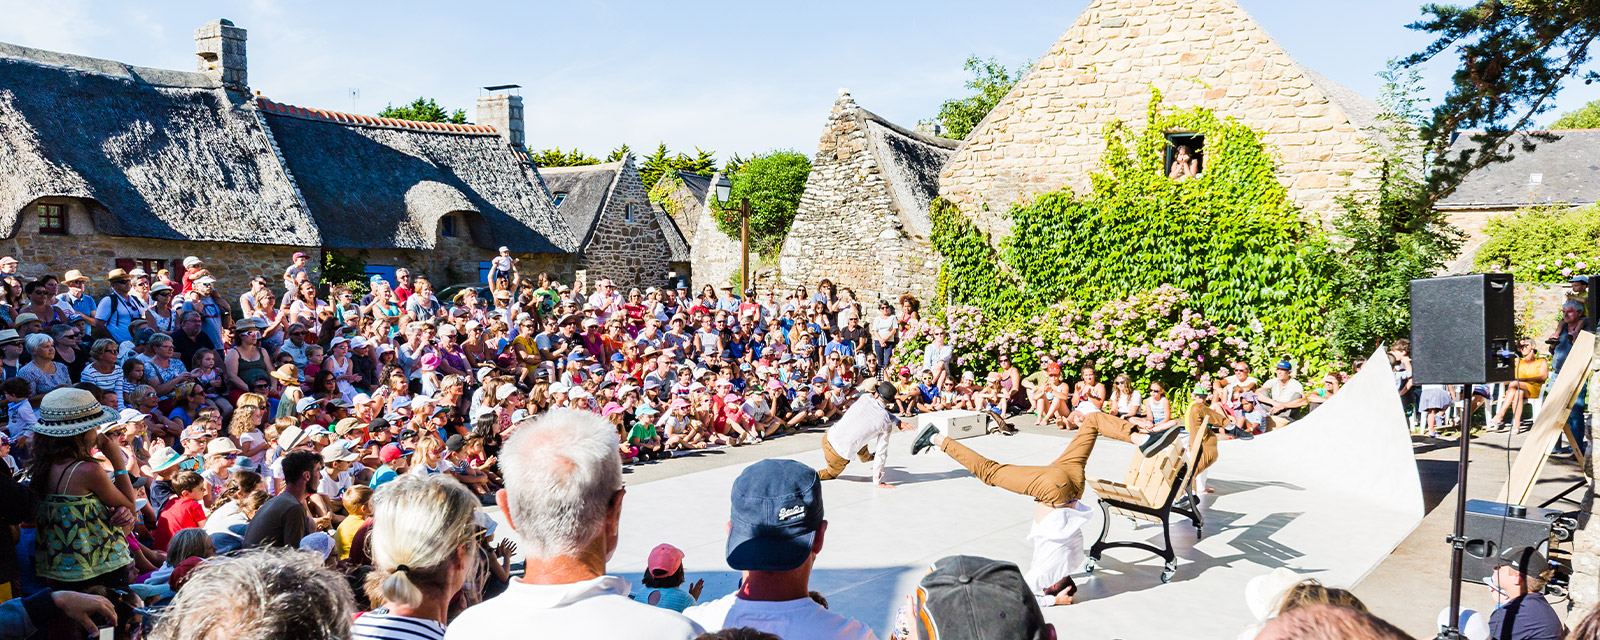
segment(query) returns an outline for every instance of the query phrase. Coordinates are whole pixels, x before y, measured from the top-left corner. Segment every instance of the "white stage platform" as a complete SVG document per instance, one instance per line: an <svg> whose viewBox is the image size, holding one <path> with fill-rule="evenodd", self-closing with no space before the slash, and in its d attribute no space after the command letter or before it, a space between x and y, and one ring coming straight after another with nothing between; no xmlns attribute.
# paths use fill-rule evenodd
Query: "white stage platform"
<svg viewBox="0 0 1600 640"><path fill-rule="evenodd" d="M1352 586L1391 552L1422 518L1420 491L1404 427L1395 427L1388 399L1372 375L1369 393L1351 393L1337 410L1332 402L1317 413L1326 418L1248 441L1225 442L1209 479L1216 492L1204 500L1205 536L1197 542L1186 519L1172 528L1180 557L1172 583L1160 583L1161 561L1147 552L1125 549L1109 550L1092 577L1079 576L1079 604L1045 610L1063 637L1145 639L1232 638L1253 621L1242 594L1247 580L1283 565L1334 586ZM1025 538L1033 513L1032 499L984 485L938 450L910 457L911 433L895 433L886 477L900 488L879 490L869 483L869 466L854 463L841 478L823 483L828 532L811 581L837 611L865 622L886 638L897 610L933 561L946 555L968 554L1012 561L1026 569L1032 550ZM649 550L663 541L684 549L688 580L705 579L704 599L720 597L735 589L739 577L723 560L730 486L746 465L736 465L628 487L619 548L610 564L611 573L639 582ZM982 454L1010 464L1044 464L1055 458L1069 441L1043 435L985 436L963 441ZM1102 438L1089 465L1089 476L1121 479L1134 447ZM1113 539L1128 539L1131 520L1113 517ZM1085 532L1086 549L1103 526L1098 510ZM1143 523L1136 535L1160 542L1157 525ZM823 465L820 451L791 457L814 467Z"/></svg>

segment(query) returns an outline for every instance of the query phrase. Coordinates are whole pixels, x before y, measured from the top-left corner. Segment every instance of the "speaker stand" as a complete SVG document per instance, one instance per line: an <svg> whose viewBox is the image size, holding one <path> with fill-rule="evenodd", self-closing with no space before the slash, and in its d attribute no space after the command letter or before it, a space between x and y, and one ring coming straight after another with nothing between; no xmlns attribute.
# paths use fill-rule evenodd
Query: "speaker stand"
<svg viewBox="0 0 1600 640"><path fill-rule="evenodd" d="M1463 411L1460 420L1459 455L1457 486L1457 504L1453 535L1446 538L1452 547L1450 602L1450 613L1449 624L1441 628L1435 640L1465 640L1460 628L1461 588L1463 577L1465 547L1467 542L1465 535L1465 516L1466 512L1468 468L1470 447L1470 412ZM1471 384L1463 384L1461 396L1471 401Z"/></svg>

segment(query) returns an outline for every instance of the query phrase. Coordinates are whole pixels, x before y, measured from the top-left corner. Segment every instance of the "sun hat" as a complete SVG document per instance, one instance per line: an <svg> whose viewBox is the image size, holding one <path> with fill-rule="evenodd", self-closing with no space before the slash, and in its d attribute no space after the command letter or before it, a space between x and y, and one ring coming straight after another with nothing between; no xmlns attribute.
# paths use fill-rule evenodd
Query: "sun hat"
<svg viewBox="0 0 1600 640"><path fill-rule="evenodd" d="M216 278L209 275L204 275L194 280L193 283L197 285L204 284L211 284L216 282Z"/></svg>
<svg viewBox="0 0 1600 640"><path fill-rule="evenodd" d="M601 417L608 417L626 411L618 404L613 402L606 404L601 413Z"/></svg>
<svg viewBox="0 0 1600 640"><path fill-rule="evenodd" d="M164 282L158 282L150 287L150 291L152 294L164 291L172 291L173 289L170 285Z"/></svg>
<svg viewBox="0 0 1600 640"><path fill-rule="evenodd" d="M422 357L419 364L423 370L436 370L440 365L442 360L437 354L429 353Z"/></svg>
<svg viewBox="0 0 1600 640"><path fill-rule="evenodd" d="M354 461L359 459L359 455L350 449L343 441L330 444L321 449L321 457L325 462Z"/></svg>
<svg viewBox="0 0 1600 640"><path fill-rule="evenodd" d="M230 466L232 471L241 471L258 472L259 467L252 458L240 456L235 458L234 464Z"/></svg>
<svg viewBox="0 0 1600 640"><path fill-rule="evenodd" d="M40 321L36 314L24 312L16 316L13 323L14 326L21 326L29 322L36 322Z"/></svg>
<svg viewBox="0 0 1600 640"><path fill-rule="evenodd" d="M86 281L90 279L79 270L75 268L71 270L67 271L62 279L63 282L68 283L79 281Z"/></svg>
<svg viewBox="0 0 1600 640"><path fill-rule="evenodd" d="M126 280L130 278L130 275L123 269L118 268L108 271L107 280L110 281Z"/></svg>
<svg viewBox="0 0 1600 640"><path fill-rule="evenodd" d="M178 464L182 460L182 455L175 450L169 447L162 446L150 454L150 467L153 472L159 472L170 468Z"/></svg>
<svg viewBox="0 0 1600 640"><path fill-rule="evenodd" d="M722 398L724 402L729 404L736 403L742 403L742 398L738 394L730 393L723 396Z"/></svg>
<svg viewBox="0 0 1600 640"><path fill-rule="evenodd" d="M412 399L408 397L398 397L393 399L390 403L391 408L396 410L401 409L406 409L410 407L412 403Z"/></svg>
<svg viewBox="0 0 1600 640"><path fill-rule="evenodd" d="M680 410L689 408L690 405L687 399L683 398L677 398L670 404L670 409L675 410Z"/></svg>
<svg viewBox="0 0 1600 640"><path fill-rule="evenodd" d="M305 428L304 433L307 438L330 437L332 434L327 428L322 425L313 423L311 426Z"/></svg>
<svg viewBox="0 0 1600 640"><path fill-rule="evenodd" d="M315 553L320 560L326 561L335 546L335 540L326 532L318 531L304 536L299 542L299 551Z"/></svg>
<svg viewBox="0 0 1600 640"><path fill-rule="evenodd" d="M15 329L5 329L0 331L0 344L20 343L24 341Z"/></svg>
<svg viewBox="0 0 1600 640"><path fill-rule="evenodd" d="M1248 581L1245 588L1245 598L1247 606L1258 622L1264 622L1273 614L1279 599L1292 587L1303 580L1301 575L1285 567L1279 567L1266 574L1255 576Z"/></svg>
<svg viewBox="0 0 1600 640"><path fill-rule="evenodd" d="M512 384L506 384L496 388L496 400L503 401L510 397L514 394L520 392L519 388Z"/></svg>
<svg viewBox="0 0 1600 640"><path fill-rule="evenodd" d="M35 433L53 437L72 437L116 420L118 415L102 405L90 391L73 388L60 388L46 394L38 410L39 421L30 429Z"/></svg>
<svg viewBox="0 0 1600 640"><path fill-rule="evenodd" d="M653 407L647 406L640 406L635 409L635 416L640 417L648 415L655 415L661 413Z"/></svg>
<svg viewBox="0 0 1600 640"><path fill-rule="evenodd" d="M225 437L214 438L207 446L206 453L207 456L216 455L221 455L231 453L237 453L241 451L229 438Z"/></svg>
<svg viewBox="0 0 1600 640"><path fill-rule="evenodd" d="M810 556L816 534L824 520L823 501L818 474L809 466L794 460L766 459L747 467L736 479L731 491L730 523L725 552L728 567L741 571L788 571L801 567Z"/></svg>
<svg viewBox="0 0 1600 640"><path fill-rule="evenodd" d="M334 428L334 433L341 436L346 435L363 424L359 419L347 417L342 419L335 423Z"/></svg>
<svg viewBox="0 0 1600 640"><path fill-rule="evenodd" d="M284 429L278 437L277 442L279 448L285 451L292 449L301 443L305 437L305 432L300 426L291 426Z"/></svg>
<svg viewBox="0 0 1600 640"><path fill-rule="evenodd" d="M936 637L942 640L981 640L994 639L1045 640L1054 636L1029 585L1016 564L979 557L963 555L940 558L918 584L916 595L921 615L914 616L913 624L924 627L919 631L913 631L912 637Z"/></svg>
<svg viewBox="0 0 1600 640"><path fill-rule="evenodd" d="M565 394L569 393L570 389L568 385L558 382L550 384L547 388L546 394Z"/></svg>
<svg viewBox="0 0 1600 640"><path fill-rule="evenodd" d="M590 393L583 387L574 385L569 392L569 397L573 399L583 399L593 397L591 393Z"/></svg>
<svg viewBox="0 0 1600 640"><path fill-rule="evenodd" d="M681 569L684 552L672 545L663 543L655 547L649 554L647 564L647 571L653 578L663 578L674 575Z"/></svg>

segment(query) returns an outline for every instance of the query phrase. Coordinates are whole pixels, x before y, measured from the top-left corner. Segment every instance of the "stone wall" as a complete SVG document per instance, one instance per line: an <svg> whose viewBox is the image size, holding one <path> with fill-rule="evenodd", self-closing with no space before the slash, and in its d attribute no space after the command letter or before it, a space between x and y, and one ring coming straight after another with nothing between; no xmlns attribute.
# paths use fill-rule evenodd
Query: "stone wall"
<svg viewBox="0 0 1600 640"><path fill-rule="evenodd" d="M1152 87L1160 89L1169 108L1206 107L1262 132L1281 160L1278 175L1295 201L1318 215L1336 210L1336 197L1368 178L1374 166L1364 144L1365 137L1352 122L1358 106L1371 111L1371 103L1305 70L1233 0L1095 0L974 132L941 173L940 192L998 240L1010 227L1003 215L1009 205L1030 196L1068 186L1083 192L1105 149L1104 127L1116 119L1141 128Z"/></svg>
<svg viewBox="0 0 1600 640"><path fill-rule="evenodd" d="M905 228L880 163L874 156L860 109L848 93L842 91L828 118L793 224L784 242L779 259L780 287L789 288L800 284L814 290L821 278L830 279L837 287L853 289L856 299L866 304L879 299L894 298L908 292L925 299L935 292L939 261L926 238L913 236Z"/></svg>
<svg viewBox="0 0 1600 640"><path fill-rule="evenodd" d="M588 282L593 283L602 278L610 278L624 292L630 288L662 287L667 281L671 251L660 225L654 217L658 214L651 204L637 169L630 158L623 166L598 221L592 238L583 251L583 268L588 270ZM631 206L632 218L627 217Z"/></svg>
<svg viewBox="0 0 1600 640"><path fill-rule="evenodd" d="M731 280L740 271L740 241L738 237L729 237L719 229L709 203L697 204L686 213L690 223L683 227L685 235L691 239L692 289L697 292L705 285L719 286L723 281ZM720 174L712 178L712 184L716 185L720 178ZM752 270L757 260L751 257Z"/></svg>

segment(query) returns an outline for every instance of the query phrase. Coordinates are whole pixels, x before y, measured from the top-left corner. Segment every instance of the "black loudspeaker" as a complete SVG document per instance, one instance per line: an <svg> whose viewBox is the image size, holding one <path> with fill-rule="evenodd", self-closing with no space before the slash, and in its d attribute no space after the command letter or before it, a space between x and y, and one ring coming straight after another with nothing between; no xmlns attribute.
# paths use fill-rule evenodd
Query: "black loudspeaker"
<svg viewBox="0 0 1600 640"><path fill-rule="evenodd" d="M1463 579L1482 584L1492 572L1500 555L1515 547L1532 546L1548 559L1551 543L1569 541L1576 526L1576 521L1558 511L1480 500L1468 500L1465 516L1465 536L1467 540L1464 557Z"/></svg>
<svg viewBox="0 0 1600 640"><path fill-rule="evenodd" d="M1597 333L1597 318L1600 318L1600 290L1591 284L1587 287L1586 294L1586 317L1585 326L1586 330L1592 333ZM1587 282L1592 282L1600 276L1585 276Z"/></svg>
<svg viewBox="0 0 1600 640"><path fill-rule="evenodd" d="M1414 384L1457 384L1503 382L1514 379L1515 342L1514 289L1512 276L1508 274L1469 274L1465 275L1412 280L1410 284L1411 336L1411 355Z"/></svg>

